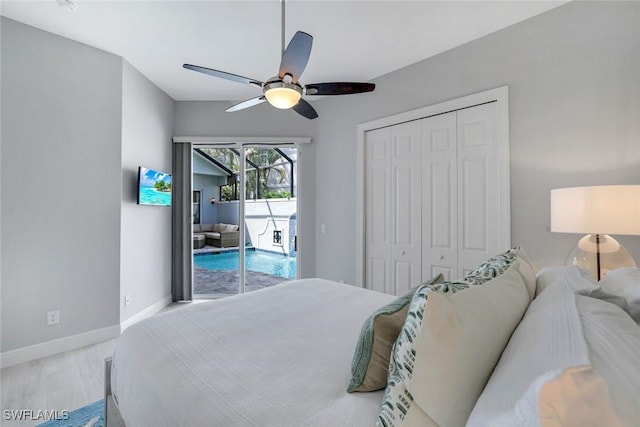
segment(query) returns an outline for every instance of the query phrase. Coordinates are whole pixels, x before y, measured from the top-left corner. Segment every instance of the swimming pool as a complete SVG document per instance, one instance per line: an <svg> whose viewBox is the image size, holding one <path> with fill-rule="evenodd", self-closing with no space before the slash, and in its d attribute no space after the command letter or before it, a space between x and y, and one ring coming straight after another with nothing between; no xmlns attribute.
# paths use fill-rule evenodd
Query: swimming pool
<svg viewBox="0 0 640 427"><path fill-rule="evenodd" d="M248 250L245 254L245 268L248 270L265 273L271 275L291 279L296 278L296 258L262 251ZM209 270L237 270L239 265L239 252L234 251L215 254L202 254L194 255L194 265Z"/></svg>

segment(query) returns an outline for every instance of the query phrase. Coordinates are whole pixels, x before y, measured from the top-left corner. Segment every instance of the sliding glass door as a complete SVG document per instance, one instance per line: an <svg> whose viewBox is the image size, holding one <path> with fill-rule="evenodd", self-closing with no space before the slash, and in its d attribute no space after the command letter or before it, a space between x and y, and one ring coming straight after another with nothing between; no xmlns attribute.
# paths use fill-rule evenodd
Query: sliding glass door
<svg viewBox="0 0 640 427"><path fill-rule="evenodd" d="M200 225L194 225L194 296L198 298L216 298L265 288L297 278L297 147L264 146L254 147L225 145L221 146L196 146L193 151L193 189L201 193L200 214Z"/></svg>

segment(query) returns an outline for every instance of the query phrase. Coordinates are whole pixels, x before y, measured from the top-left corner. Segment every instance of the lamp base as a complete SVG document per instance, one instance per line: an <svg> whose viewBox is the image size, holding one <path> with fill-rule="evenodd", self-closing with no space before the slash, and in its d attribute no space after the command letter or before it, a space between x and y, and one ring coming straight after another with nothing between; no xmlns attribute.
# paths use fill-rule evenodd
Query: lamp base
<svg viewBox="0 0 640 427"><path fill-rule="evenodd" d="M589 234L581 239L578 245L570 251L565 261L565 265L574 265L582 268L588 271L597 280L599 280L610 271L618 268L629 267L637 267L637 264L629 252L618 242L609 235L599 234Z"/></svg>

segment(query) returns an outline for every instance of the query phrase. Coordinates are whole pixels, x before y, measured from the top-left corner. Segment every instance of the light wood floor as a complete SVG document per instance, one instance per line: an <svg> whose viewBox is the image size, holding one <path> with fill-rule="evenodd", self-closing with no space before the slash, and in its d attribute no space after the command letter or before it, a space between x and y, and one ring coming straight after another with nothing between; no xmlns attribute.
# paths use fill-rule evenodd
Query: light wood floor
<svg viewBox="0 0 640 427"><path fill-rule="evenodd" d="M115 339L105 342L66 352L29 362L8 367L1 370L1 389L2 411L0 425L10 427L22 427L37 425L43 421L8 421L4 419L4 410L73 410L98 400L104 397L104 360L112 355L115 345Z"/></svg>
<svg viewBox="0 0 640 427"><path fill-rule="evenodd" d="M104 360L113 355L116 339L82 348L1 369L0 378L0 398L2 405L2 413L0 413L0 427L32 427L44 421L8 421L4 419L4 410L73 410L104 398ZM190 303L174 303L164 308L160 312L178 309L194 304L205 302L208 300L195 300Z"/></svg>

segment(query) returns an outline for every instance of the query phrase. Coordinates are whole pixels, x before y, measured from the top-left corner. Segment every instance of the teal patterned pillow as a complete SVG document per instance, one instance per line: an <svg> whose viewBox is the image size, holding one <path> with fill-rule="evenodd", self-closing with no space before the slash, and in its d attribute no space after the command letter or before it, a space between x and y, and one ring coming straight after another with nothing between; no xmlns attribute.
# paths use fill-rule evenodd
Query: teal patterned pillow
<svg viewBox="0 0 640 427"><path fill-rule="evenodd" d="M427 286L442 282L444 278L442 273L394 300L388 304L376 310L363 324L352 362L352 377L347 389L348 392L365 392L383 389L387 386L388 369L392 347L397 338L404 323L408 311L408 307L417 289L421 286Z"/></svg>
<svg viewBox="0 0 640 427"><path fill-rule="evenodd" d="M454 293L468 288L472 286L479 286L503 274L515 260L520 248L516 247L494 257L479 266L460 280L435 284L428 286L421 286L416 292L410 304L406 319L400 334L393 347L389 368L389 375L381 409L376 426L383 427L401 426L408 419L426 423L430 420L429 416L413 403L413 398L407 387L411 380L416 358L417 340L421 332L424 313L429 292L437 292L445 294Z"/></svg>

